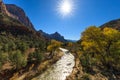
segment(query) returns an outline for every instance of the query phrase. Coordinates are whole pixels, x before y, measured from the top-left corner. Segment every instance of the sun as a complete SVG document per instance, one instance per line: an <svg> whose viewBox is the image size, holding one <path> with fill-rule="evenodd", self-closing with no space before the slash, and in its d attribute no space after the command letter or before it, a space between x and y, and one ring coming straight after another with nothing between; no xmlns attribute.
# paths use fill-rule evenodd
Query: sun
<svg viewBox="0 0 120 80"><path fill-rule="evenodd" d="M59 14L63 17L65 17L71 15L72 15L74 8L73 0L61 0L58 5L58 9L57 10Z"/></svg>
<svg viewBox="0 0 120 80"><path fill-rule="evenodd" d="M63 15L67 15L68 14L72 11L72 7L71 3L67 0L65 0L65 2L64 0L62 4L61 2L60 8L59 6L60 11Z"/></svg>

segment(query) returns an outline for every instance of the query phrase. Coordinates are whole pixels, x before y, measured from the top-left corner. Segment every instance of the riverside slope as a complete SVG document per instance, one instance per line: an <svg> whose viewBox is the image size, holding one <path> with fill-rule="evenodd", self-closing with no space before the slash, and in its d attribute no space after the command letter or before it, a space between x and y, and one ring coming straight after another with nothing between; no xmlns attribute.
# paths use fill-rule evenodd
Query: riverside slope
<svg viewBox="0 0 120 80"><path fill-rule="evenodd" d="M68 52L68 50L61 48L59 49L64 52L64 54L59 61L58 61L46 71L44 73L33 79L31 80L65 80L67 76L69 76L71 73L75 64L74 58L75 59L73 55L72 54Z"/></svg>

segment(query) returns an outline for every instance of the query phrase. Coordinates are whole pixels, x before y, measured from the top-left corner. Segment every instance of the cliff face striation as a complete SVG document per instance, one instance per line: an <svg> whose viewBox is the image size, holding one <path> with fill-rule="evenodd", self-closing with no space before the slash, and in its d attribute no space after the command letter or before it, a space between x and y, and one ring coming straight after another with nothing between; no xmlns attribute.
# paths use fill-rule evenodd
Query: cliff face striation
<svg viewBox="0 0 120 80"><path fill-rule="evenodd" d="M9 16L13 16L7 11L5 4L1 1L0 2L0 12L3 14L5 14Z"/></svg>
<svg viewBox="0 0 120 80"><path fill-rule="evenodd" d="M13 4L6 4L6 8L10 14L11 14L17 18L20 22L29 28L35 30L34 26L33 25L29 19L26 15L24 11L24 10L17 6Z"/></svg>
<svg viewBox="0 0 120 80"><path fill-rule="evenodd" d="M29 19L26 15L24 11L24 10L17 6L12 4L4 4L1 0L0 3L0 13L8 16L17 20L22 23L22 24L26 26L30 29L35 30L34 26L33 25Z"/></svg>

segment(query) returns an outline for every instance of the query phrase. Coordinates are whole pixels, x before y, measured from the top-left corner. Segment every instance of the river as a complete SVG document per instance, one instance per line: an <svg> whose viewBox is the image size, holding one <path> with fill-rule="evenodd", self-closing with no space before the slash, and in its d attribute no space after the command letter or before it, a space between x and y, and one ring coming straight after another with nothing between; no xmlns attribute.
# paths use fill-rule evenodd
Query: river
<svg viewBox="0 0 120 80"><path fill-rule="evenodd" d="M67 49L60 48L60 50L64 53L60 60L59 60L53 65L49 68L42 74L31 80L65 80L67 76L69 76L71 73L75 64L74 57Z"/></svg>

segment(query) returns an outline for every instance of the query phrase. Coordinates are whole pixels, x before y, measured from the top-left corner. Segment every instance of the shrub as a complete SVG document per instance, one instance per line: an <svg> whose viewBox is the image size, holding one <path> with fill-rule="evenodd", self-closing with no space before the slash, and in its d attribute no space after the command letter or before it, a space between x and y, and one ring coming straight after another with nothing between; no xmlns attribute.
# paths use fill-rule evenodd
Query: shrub
<svg viewBox="0 0 120 80"><path fill-rule="evenodd" d="M15 67L17 69L19 69L26 66L27 62L27 61L22 53L18 50L12 53L11 54L9 58L10 58L11 62Z"/></svg>
<svg viewBox="0 0 120 80"><path fill-rule="evenodd" d="M36 50L36 51L30 54L29 55L29 61L31 62L35 61L33 62L41 62L42 61L44 56L43 55L40 50Z"/></svg>

